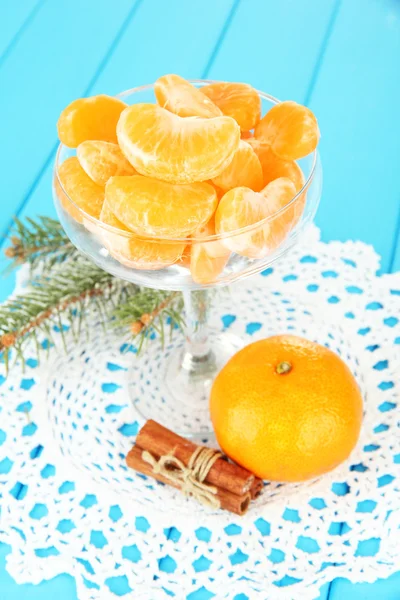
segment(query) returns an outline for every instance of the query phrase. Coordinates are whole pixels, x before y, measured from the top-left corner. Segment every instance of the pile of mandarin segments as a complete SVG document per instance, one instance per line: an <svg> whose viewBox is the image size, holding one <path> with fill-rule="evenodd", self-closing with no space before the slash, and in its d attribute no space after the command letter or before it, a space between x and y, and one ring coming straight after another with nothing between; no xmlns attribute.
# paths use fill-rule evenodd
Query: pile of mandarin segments
<svg viewBox="0 0 400 600"><path fill-rule="evenodd" d="M118 98L102 95L75 100L62 113L58 122L58 132L61 143L76 150L76 156L69 157L59 166L56 190L63 208L78 222L85 223L85 215L90 215L91 231L95 222L99 219L99 235L113 257L123 264L135 269L160 269L176 264L189 269L195 283L206 284L216 281L233 253L252 259L264 258L278 247L301 218L307 194L296 195L304 186L303 172L295 161L315 151L319 138L318 122L310 109L291 101L277 103L262 117L260 95L249 84L218 82L198 88L177 75L165 75L157 80L154 87L157 104L140 103L129 106Z"/></svg>

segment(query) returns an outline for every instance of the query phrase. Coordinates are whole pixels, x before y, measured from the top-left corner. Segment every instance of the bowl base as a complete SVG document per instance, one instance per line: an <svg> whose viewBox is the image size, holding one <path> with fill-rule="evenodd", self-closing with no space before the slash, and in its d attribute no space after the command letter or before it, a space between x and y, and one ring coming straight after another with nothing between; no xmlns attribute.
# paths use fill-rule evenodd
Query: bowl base
<svg viewBox="0 0 400 600"><path fill-rule="evenodd" d="M164 348L156 339L152 341L141 356L137 357L131 368L128 387L130 397L139 416L144 420L152 419L186 437L200 437L213 435L208 406L212 383L219 371L234 354L244 345L244 341L231 333L209 330L209 351L201 357L195 357L187 350L184 336L176 334L171 342Z"/></svg>

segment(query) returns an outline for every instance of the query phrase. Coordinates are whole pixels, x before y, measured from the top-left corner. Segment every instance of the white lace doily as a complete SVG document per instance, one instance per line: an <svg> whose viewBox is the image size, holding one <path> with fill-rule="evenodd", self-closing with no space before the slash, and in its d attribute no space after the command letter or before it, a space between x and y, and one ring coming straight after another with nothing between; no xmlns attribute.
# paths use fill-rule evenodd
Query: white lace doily
<svg viewBox="0 0 400 600"><path fill-rule="evenodd" d="M8 571L20 583L36 583L67 571L76 578L79 600L111 599L114 591L129 598L154 600L172 597L182 600L200 588L204 593L189 598L209 598L212 592L219 599L267 598L271 600L314 599L321 585L339 576L355 581L374 581L399 569L400 490L399 485L400 451L399 421L400 357L400 274L375 277L380 261L370 246L358 242L321 244L316 229L312 229L307 241L263 274L236 285L217 309L214 326L231 331L248 342L275 333L288 331L326 344L341 355L355 373L365 397L365 417L360 441L348 462L317 481L294 485L269 485L243 518L210 510L168 488L127 469L124 460L139 426L126 392L127 370L136 358L133 352L121 353L121 342L93 324L91 339L72 344L68 355L52 348L49 361L39 364L30 358L24 374L15 369L6 380L0 374L0 463L1 505L0 540L12 546L7 562Z"/></svg>

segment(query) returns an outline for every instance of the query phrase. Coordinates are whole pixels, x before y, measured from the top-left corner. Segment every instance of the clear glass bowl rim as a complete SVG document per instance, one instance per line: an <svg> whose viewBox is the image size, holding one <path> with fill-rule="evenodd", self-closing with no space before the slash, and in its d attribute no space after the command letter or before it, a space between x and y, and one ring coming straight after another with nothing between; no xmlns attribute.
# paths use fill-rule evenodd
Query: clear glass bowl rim
<svg viewBox="0 0 400 600"><path fill-rule="evenodd" d="M124 231L104 223L82 210L70 197L61 183L58 172L61 154L64 149L72 150L60 142L57 149L54 169L57 182L63 192L74 207L82 216L86 220L90 221L96 226L104 229L115 235L127 238L141 239L151 241L167 243L184 243L187 245L199 242L203 243L232 238L244 233L250 233L257 230L283 213L305 192L310 185L314 177L318 160L318 151L316 150L312 153L313 157L312 166L308 177L303 186L291 200L287 204L271 215L255 223L239 229L220 234L216 234L199 238L188 237L182 238L154 236L146 236L129 231ZM124 99L124 97L148 90L153 89L155 84L151 83L129 89L115 95L116 98ZM280 100L266 93L256 89L256 91L260 97L274 104L280 103ZM189 79L190 83L205 85L223 82L218 80Z"/></svg>

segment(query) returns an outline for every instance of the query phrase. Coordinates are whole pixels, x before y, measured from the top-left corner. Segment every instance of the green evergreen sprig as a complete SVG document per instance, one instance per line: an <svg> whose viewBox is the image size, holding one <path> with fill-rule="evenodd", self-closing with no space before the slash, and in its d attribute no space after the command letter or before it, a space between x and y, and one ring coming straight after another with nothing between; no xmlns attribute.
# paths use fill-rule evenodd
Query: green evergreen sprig
<svg viewBox="0 0 400 600"><path fill-rule="evenodd" d="M100 269L80 255L75 260L53 267L52 273L33 277L25 293L12 297L0 307L0 349L3 353L5 362L8 368L10 349L14 348L18 360L24 361L24 346L28 340L34 339L38 356L40 352L40 337L42 333L51 342L53 337L52 332L55 325L59 328L64 343L64 325L66 321L72 334L77 340L83 329L88 301L98 312L100 320L104 323L108 319L116 301L125 293L129 293L128 285Z"/></svg>
<svg viewBox="0 0 400 600"><path fill-rule="evenodd" d="M78 252L69 240L58 222L47 217L40 217L36 220L28 219L26 224L19 220L16 221L15 230L10 238L11 244L5 254L12 259L12 267L27 261L32 267L30 280L25 293L13 296L0 306L0 351L8 371L11 354L15 352L15 358L24 364L24 349L29 340L34 340L38 359L43 348L42 338L53 341L53 327L57 327L66 349L66 337L64 333L66 325L74 340L78 340L83 331L88 334L87 321L88 309L96 311L99 322L105 327L110 325L124 329L131 336L138 337L137 346L139 351L148 338L150 329L156 331L164 342L166 324L168 320L170 330L182 326L182 301L180 293L146 289L121 280L104 271Z"/></svg>
<svg viewBox="0 0 400 600"><path fill-rule="evenodd" d="M33 269L40 264L45 264L48 268L59 262L76 257L80 254L66 235L61 225L57 220L44 216L40 216L35 220L27 217L25 223L16 217L14 220L14 225L8 238L11 243L5 252L6 256L11 259L10 269L18 266L24 263L29 263Z"/></svg>
<svg viewBox="0 0 400 600"><path fill-rule="evenodd" d="M183 309L183 302L181 294L177 292L168 292L144 288L142 288L134 296L127 296L124 302L118 304L113 311L113 325L119 327L128 328L133 336L138 336L137 348L138 352L142 349L144 342L148 340L150 330L156 332L159 336L162 345L164 345L168 329L171 338L174 328L183 328L184 320L182 315Z"/></svg>

